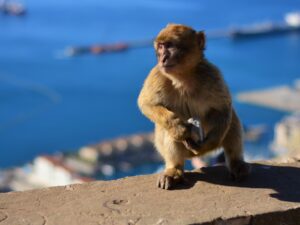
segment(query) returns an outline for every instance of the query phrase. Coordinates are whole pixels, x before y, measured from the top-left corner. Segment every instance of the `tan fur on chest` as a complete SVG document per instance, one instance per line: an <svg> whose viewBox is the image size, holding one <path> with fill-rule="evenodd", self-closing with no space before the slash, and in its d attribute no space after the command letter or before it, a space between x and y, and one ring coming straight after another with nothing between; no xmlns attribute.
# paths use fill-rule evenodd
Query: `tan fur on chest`
<svg viewBox="0 0 300 225"><path fill-rule="evenodd" d="M165 96L164 103L166 107L178 114L181 118L186 120L192 117L200 118L204 117L208 109L208 102L205 101L205 96L201 96L201 92L196 89L192 89L190 86L182 84L180 81L176 81L172 80L171 82L168 82L167 87L169 87L165 89Z"/></svg>

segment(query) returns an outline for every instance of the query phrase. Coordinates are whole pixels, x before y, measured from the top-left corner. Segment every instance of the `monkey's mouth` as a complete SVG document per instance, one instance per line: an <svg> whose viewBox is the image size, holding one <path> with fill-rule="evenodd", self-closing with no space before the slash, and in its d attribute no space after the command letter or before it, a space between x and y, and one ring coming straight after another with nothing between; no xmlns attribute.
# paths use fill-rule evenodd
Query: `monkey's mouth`
<svg viewBox="0 0 300 225"><path fill-rule="evenodd" d="M175 64L167 63L165 63L160 66L164 67L162 68L169 69L175 66Z"/></svg>

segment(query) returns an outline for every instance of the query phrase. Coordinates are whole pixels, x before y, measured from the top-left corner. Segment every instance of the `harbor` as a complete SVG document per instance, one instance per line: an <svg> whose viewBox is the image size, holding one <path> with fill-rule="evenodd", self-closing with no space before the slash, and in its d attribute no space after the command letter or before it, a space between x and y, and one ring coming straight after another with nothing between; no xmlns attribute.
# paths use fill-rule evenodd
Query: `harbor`
<svg viewBox="0 0 300 225"><path fill-rule="evenodd" d="M39 166L46 168L55 168L54 175L59 177L58 170L66 178L71 175L72 180L79 180L72 168L80 169L80 178L95 174L96 179L112 179L155 172L161 163L152 150L140 150L133 144L141 139L134 136L133 140L127 135L144 133L153 131L153 125L139 112L136 101L140 89L149 71L155 64L155 57L152 38L168 23L174 22L188 25L196 29L205 31L207 40L206 57L219 67L233 96L240 92L284 84L299 78L300 33L291 31L274 35L257 35L250 38L231 38L230 31L243 29L249 30L253 26L258 28L260 24L285 24L284 17L287 13L300 10L299 5L290 0L283 2L277 7L273 7L274 3L263 4L259 1L251 1L251 7L245 3L229 5L225 2L216 8L214 3L208 0L187 2L181 1L161 3L118 0L114 2L106 1L71 2L63 0L56 2L47 0L41 1L5 0L6 4L21 3L26 11L25 16L17 16L1 11L0 62L1 103L0 136L1 149L0 170L18 167L13 173L4 173L0 178L4 183L9 182L12 174L15 182L11 183L13 188L28 187L22 178ZM274 156L268 147L273 138L273 128L287 113L263 107L259 107L234 101L236 111L245 128L245 154L247 159L267 159ZM66 51L66 56L62 53L69 45L71 51ZM53 185L52 178L47 175L49 182ZM146 167L140 164L149 162ZM93 155L97 160L92 163Z"/></svg>
<svg viewBox="0 0 300 225"><path fill-rule="evenodd" d="M133 175L135 170L140 169L145 174L154 173L153 165L159 168L162 162L162 159L154 148L152 141L153 137L153 133L146 133L144 134L137 134L105 141L81 147L74 152L60 152L50 155L40 155L34 158L31 162L27 162L25 165L4 170L0 170L0 192L31 190L32 189L45 187L89 182L95 180L108 180L120 178L120 177Z"/></svg>

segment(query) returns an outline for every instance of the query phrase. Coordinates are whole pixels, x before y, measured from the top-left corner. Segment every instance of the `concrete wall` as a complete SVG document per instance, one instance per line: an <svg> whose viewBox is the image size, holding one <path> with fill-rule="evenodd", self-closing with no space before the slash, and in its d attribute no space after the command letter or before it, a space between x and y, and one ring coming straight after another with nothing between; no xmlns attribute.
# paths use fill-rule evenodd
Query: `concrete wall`
<svg viewBox="0 0 300 225"><path fill-rule="evenodd" d="M0 195L0 225L43 225L110 224L152 224L156 225L171 224L203 224L226 225L295 225L300 224L300 162L296 161L283 164L266 162L260 163L253 163L253 173L245 182L237 183L230 180L226 169L222 166L204 168L198 171L186 173L187 182L173 190L169 191L159 189L155 186L157 175L139 176L112 181L102 181L22 192L13 192Z"/></svg>

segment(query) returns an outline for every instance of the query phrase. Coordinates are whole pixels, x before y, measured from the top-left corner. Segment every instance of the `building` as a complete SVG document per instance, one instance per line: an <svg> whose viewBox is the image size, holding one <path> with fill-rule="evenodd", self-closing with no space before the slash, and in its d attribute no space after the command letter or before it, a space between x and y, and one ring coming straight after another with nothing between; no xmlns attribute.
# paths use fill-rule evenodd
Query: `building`
<svg viewBox="0 0 300 225"><path fill-rule="evenodd" d="M300 155L300 113L297 113L283 118L283 120L276 124L274 137L273 148L277 153L287 153L292 156L293 155Z"/></svg>
<svg viewBox="0 0 300 225"><path fill-rule="evenodd" d="M33 183L46 187L50 186L54 186L67 185L75 183L82 183L87 182L87 178L82 177L71 168L67 166L64 162L62 157L56 156L40 156L35 159L33 163L32 172L29 176L29 180ZM92 181L94 179L88 179L88 181Z"/></svg>

